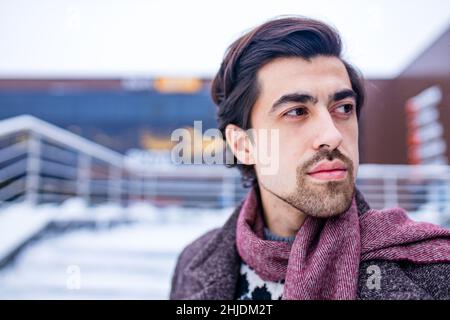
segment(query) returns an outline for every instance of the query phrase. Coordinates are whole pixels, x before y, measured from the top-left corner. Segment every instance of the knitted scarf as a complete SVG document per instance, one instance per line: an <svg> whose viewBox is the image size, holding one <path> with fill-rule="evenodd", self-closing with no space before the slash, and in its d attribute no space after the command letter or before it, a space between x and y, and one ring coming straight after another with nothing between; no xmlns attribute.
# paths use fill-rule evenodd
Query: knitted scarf
<svg viewBox="0 0 450 320"><path fill-rule="evenodd" d="M255 189L251 189L245 200L238 218L236 239L238 252L245 263L252 267L263 280L277 281L285 279L283 299L356 299L358 275L360 262L375 259L396 261L405 260L420 264L425 263L450 262L450 230L428 223L413 222L402 208L380 210L370 209L362 215L358 214L355 196L349 209L340 215L326 219L322 218L307 217L298 232L293 243L264 240L263 234L264 224Z"/></svg>

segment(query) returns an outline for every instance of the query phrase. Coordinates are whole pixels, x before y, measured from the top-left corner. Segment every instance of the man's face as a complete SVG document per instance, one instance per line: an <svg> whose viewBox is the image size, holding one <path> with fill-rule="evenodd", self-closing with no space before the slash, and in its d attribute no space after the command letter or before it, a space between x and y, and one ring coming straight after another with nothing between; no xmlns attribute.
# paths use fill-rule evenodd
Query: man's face
<svg viewBox="0 0 450 320"><path fill-rule="evenodd" d="M271 147L270 160L277 162L277 172L265 173L262 164L255 158L255 167L260 187L287 202L305 214L318 217L328 217L339 214L347 210L351 203L356 175L359 163L358 148L358 126L356 114L356 102L348 74L343 63L336 57L317 56L309 60L293 57L276 59L261 68L257 75L260 93L251 113L251 124L256 133L259 129L278 130L279 143L278 148ZM260 140L256 135L255 150L263 148Z"/></svg>

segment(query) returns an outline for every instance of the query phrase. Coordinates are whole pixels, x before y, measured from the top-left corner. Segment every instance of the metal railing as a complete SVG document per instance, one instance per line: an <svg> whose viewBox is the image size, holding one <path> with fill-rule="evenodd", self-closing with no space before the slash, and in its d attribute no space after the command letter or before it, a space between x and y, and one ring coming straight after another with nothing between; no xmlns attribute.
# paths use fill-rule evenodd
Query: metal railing
<svg viewBox="0 0 450 320"><path fill-rule="evenodd" d="M114 188L114 175L123 168L123 156L115 152L81 137L31 116L26 115L0 121L0 202L24 200L32 204L43 202L58 202L71 197L77 196L85 198L91 198L100 197L104 199L112 200L120 191Z"/></svg>
<svg viewBox="0 0 450 320"><path fill-rule="evenodd" d="M357 185L364 195L371 207L379 209L384 208L401 207L413 214L415 213L420 214L433 212L441 214L442 218L440 222L445 223L450 222L450 166L446 165L381 165L363 164L360 168L357 180Z"/></svg>
<svg viewBox="0 0 450 320"><path fill-rule="evenodd" d="M48 202L58 203L72 197L80 197L90 204L105 202L114 202L124 205L137 201L146 201L158 205L177 205L193 207L227 207L235 205L245 194L246 190L240 184L240 176L236 171L220 166L171 166L167 171L158 166L146 167L134 167L126 164L124 156L81 137L31 116L26 115L0 121L0 204L9 203L16 201L26 201L32 204Z"/></svg>
<svg viewBox="0 0 450 320"><path fill-rule="evenodd" d="M88 203L113 202L124 205L139 201L144 201L163 206L169 205L195 207L219 208L235 206L244 196L248 190L242 187L239 172L235 169L229 169L219 165L177 165L161 166L157 165L135 166L127 164L124 156L72 133L30 116L21 116L0 121L0 204L23 201L35 204L46 202L60 202L72 197L81 197ZM379 208L400 206L409 211L418 212L425 210L433 210L446 215L450 215L450 165L430 166L381 165L361 164L358 172L357 185L373 208Z"/></svg>

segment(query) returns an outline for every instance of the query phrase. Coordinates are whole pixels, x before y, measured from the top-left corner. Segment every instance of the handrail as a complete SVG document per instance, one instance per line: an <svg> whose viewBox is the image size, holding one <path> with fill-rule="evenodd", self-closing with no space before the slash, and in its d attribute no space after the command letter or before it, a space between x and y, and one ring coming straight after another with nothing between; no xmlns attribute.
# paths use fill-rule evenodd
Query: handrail
<svg viewBox="0 0 450 320"><path fill-rule="evenodd" d="M0 150L0 164L1 164L12 159L20 156L26 153L27 142L25 141L21 141L14 144L4 148Z"/></svg>
<svg viewBox="0 0 450 320"><path fill-rule="evenodd" d="M3 120L0 120L0 137L5 136L24 131L32 131L52 141L54 141L69 148L74 148L90 156L97 158L114 165L120 167L123 165L123 155L75 134L51 124L43 121L31 115L21 115L19 116Z"/></svg>
<svg viewBox="0 0 450 320"><path fill-rule="evenodd" d="M160 164L144 165L134 158L125 156L93 142L31 116L25 115L0 121L0 138L29 131L25 141L17 143L15 139L10 140L12 145L18 147L22 152L3 143L0 153L6 161L0 172L0 188L6 188L4 195L10 194L19 183L13 184L15 178L20 175L25 177L26 202L37 203L36 198L59 200L71 196L83 197L88 201L115 201L125 205L135 201L150 201L157 204L173 204L207 206L234 206L240 201L247 191L241 184L240 174L237 169L231 170L222 165L177 165L168 163ZM367 199L378 207L401 205L417 207L429 201L444 205L447 211L450 210L450 165L419 165L413 166L399 165L360 164L356 184L366 195ZM11 156L23 153L17 160ZM60 195L63 190L71 194ZM17 192L23 192L17 187Z"/></svg>

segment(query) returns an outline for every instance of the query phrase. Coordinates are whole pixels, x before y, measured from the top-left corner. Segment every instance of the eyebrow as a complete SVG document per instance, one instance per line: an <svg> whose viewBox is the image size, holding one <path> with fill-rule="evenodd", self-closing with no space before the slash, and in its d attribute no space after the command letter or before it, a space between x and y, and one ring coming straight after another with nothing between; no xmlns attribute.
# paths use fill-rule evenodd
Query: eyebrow
<svg viewBox="0 0 450 320"><path fill-rule="evenodd" d="M305 104L308 103L315 104L319 101L317 98L308 93L302 92L294 93L287 94L282 96L274 102L269 112L272 113L284 105L288 103L301 103ZM357 94L353 90L349 89L344 89L336 92L330 95L329 94L328 103L342 100L348 98L352 98L356 100Z"/></svg>

